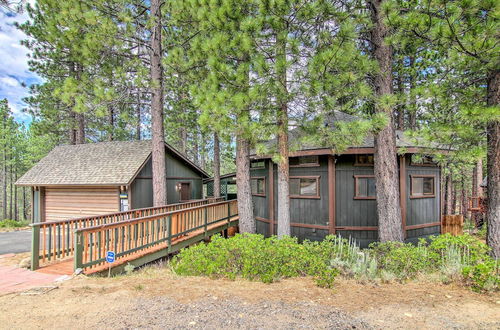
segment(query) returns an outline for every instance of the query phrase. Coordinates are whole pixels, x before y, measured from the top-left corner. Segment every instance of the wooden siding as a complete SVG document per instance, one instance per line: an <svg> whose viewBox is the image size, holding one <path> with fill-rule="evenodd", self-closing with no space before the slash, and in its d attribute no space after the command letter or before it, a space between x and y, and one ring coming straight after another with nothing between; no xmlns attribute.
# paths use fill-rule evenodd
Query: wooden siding
<svg viewBox="0 0 500 330"><path fill-rule="evenodd" d="M174 156L167 153L166 157L167 165L167 200L168 204L180 203L180 193L175 188L176 184L180 182L189 182L191 190L191 199L202 199L203 190L202 177L181 160ZM152 169L151 160L149 160L131 184L131 192L132 208L136 209L138 208L151 207L153 204L152 181Z"/></svg>
<svg viewBox="0 0 500 330"><path fill-rule="evenodd" d="M406 204L407 208L406 217L406 226L427 224L440 222L440 198L441 194L440 185L440 171L439 167L433 166L413 166L407 166L406 185ZM435 192L434 197L418 198L410 198L411 184L411 175L434 175ZM435 235L440 233L440 226L435 226L431 227L406 231L408 240L413 241L419 238L434 234ZM408 155L407 160L407 164L409 164L409 157Z"/></svg>
<svg viewBox="0 0 500 330"><path fill-rule="evenodd" d="M47 187L45 190L45 221L49 221L62 220L110 213L119 211L119 191L117 187L56 187L58 188Z"/></svg>
<svg viewBox="0 0 500 330"><path fill-rule="evenodd" d="M336 157L335 170L335 219L336 233L346 238L352 237L363 247L367 247L371 243L377 241L378 237L377 226L378 226L377 205L375 199L354 199L355 187L355 175L374 175L373 167L367 166L355 166L355 155L341 155ZM290 167L290 176L320 176L320 199L309 199L291 198L290 203L292 234L302 240L307 239L312 240L323 239L332 229L328 230L330 205L329 200L328 177L328 156L319 156L320 166L310 167ZM440 171L438 167L428 166L408 166L410 155L406 155L406 171L401 174L406 178L404 187L406 194L406 220L406 226L429 225L439 222L440 204ZM268 236L271 232L269 205L269 160L264 168L251 170L251 177L266 177L266 196L253 196L254 212L257 219L257 232ZM435 197L410 199L410 175L420 175L435 175L436 192ZM439 233L441 227L437 225L427 227L407 230L407 242L417 241L419 237L424 237ZM274 195L277 196L277 179L276 166L274 166ZM277 209L277 199L273 202L275 213Z"/></svg>

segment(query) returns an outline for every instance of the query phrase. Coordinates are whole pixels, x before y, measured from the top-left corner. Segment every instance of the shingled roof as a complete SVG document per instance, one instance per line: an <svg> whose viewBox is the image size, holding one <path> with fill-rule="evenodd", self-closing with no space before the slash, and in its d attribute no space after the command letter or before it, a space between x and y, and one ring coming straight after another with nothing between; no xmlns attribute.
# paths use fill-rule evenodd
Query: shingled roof
<svg viewBox="0 0 500 330"><path fill-rule="evenodd" d="M56 147L44 158L20 178L16 181L16 185L31 186L72 185L110 185L114 186L130 184L138 172L150 157L152 149L150 139L140 141L122 141L104 142L74 145L64 145ZM172 147L166 143L167 151L171 152L181 159L205 178L209 175Z"/></svg>
<svg viewBox="0 0 500 330"><path fill-rule="evenodd" d="M310 142L302 141L302 137L308 134L299 127L289 130L288 136L289 144L294 146L298 150L304 151L308 150L327 149L331 148L331 145L324 144L319 141L314 141ZM396 145L400 148L409 148L413 147L420 148L424 148L429 147L437 149L442 149L444 148L436 144L427 145L413 141L404 136L404 132L400 130L396 130ZM336 122L351 122L360 120L361 118L339 111L335 111L325 118L324 125L335 129ZM368 134L361 144L348 146L348 149L357 148L374 148L374 137L372 134ZM276 145L276 137L265 143L268 148L272 150ZM252 158L267 158L264 156L255 157L256 153L255 150L251 150Z"/></svg>

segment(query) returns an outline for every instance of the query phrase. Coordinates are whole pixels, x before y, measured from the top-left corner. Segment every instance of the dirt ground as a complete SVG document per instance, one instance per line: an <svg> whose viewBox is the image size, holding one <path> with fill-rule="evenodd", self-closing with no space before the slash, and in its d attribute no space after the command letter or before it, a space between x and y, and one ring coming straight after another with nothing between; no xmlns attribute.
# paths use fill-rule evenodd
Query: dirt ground
<svg viewBox="0 0 500 330"><path fill-rule="evenodd" d="M86 328L113 329L146 328L152 329L167 328L207 328L211 329L230 328L272 328L279 329L312 328L361 328L420 329L424 328L491 329L500 329L500 294L478 294L461 287L430 282L411 282L403 284L361 284L351 280L338 279L334 289L324 289L317 287L311 279L304 278L284 280L278 283L266 284L241 280L215 280L199 277L182 277L174 275L167 267L149 267L128 276L124 275L111 278L100 278L79 276L58 285L57 289L38 295L8 294L0 297L0 329L82 329Z"/></svg>

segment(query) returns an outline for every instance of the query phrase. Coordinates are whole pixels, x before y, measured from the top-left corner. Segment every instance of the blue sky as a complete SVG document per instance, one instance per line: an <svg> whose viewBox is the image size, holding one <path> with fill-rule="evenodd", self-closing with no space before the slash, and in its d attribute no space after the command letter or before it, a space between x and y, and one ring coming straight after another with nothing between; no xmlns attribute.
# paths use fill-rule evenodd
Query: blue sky
<svg viewBox="0 0 500 330"><path fill-rule="evenodd" d="M28 17L26 13L16 14L9 12L5 9L0 7L0 99L7 98L11 109L17 121L27 123L31 122L31 116L22 112L26 105L21 99L29 95L29 90L28 86L34 83L40 82L40 78L36 74L29 71L28 62L28 55L29 51L24 46L20 45L20 41L26 38L26 35L14 27L15 22L21 23L27 20Z"/></svg>

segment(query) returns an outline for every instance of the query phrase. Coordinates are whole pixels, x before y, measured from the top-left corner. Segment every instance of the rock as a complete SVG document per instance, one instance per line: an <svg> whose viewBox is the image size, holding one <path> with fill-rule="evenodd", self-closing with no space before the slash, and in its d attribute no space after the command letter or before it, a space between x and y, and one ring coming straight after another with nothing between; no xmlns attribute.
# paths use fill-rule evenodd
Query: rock
<svg viewBox="0 0 500 330"><path fill-rule="evenodd" d="M75 275L79 275L83 273L83 269L81 268L77 268L74 273Z"/></svg>
<svg viewBox="0 0 500 330"><path fill-rule="evenodd" d="M27 269L31 268L31 260L28 256L27 258L22 259L19 264L19 267L22 268L27 268Z"/></svg>

